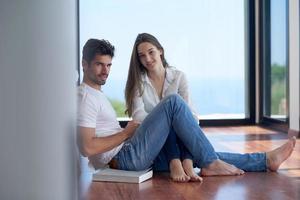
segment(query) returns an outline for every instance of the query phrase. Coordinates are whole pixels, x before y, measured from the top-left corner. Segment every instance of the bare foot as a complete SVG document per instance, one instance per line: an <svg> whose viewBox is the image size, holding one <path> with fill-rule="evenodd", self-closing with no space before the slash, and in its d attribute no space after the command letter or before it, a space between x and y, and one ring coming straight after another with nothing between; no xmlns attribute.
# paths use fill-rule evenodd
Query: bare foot
<svg viewBox="0 0 300 200"><path fill-rule="evenodd" d="M279 147L271 151L266 153L267 159L267 166L270 171L277 171L279 167L291 154L295 146L296 142L296 138L295 137L291 137L286 143Z"/></svg>
<svg viewBox="0 0 300 200"><path fill-rule="evenodd" d="M193 161L190 159L185 159L182 161L182 165L184 170L187 175L188 176L190 177L190 181L198 182L202 182L203 180L200 176L195 173L193 166Z"/></svg>
<svg viewBox="0 0 300 200"><path fill-rule="evenodd" d="M186 182L190 180L190 177L186 175L182 166L182 164L180 160L178 159L174 159L170 161L170 166L169 164L170 171L170 175L172 180L176 182Z"/></svg>
<svg viewBox="0 0 300 200"><path fill-rule="evenodd" d="M240 169L239 169L233 165L231 165L221 160L217 159L206 167L201 169L201 175L206 176L226 176L240 175L244 174L244 171Z"/></svg>

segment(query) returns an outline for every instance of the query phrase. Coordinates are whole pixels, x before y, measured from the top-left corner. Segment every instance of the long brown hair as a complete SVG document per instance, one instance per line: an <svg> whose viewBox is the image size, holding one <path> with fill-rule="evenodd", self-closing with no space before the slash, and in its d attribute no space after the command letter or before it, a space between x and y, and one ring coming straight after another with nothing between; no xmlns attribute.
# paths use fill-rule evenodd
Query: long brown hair
<svg viewBox="0 0 300 200"><path fill-rule="evenodd" d="M135 92L138 91L138 95L142 95L143 94L143 90L142 85L141 76L147 72L145 67L142 64L139 59L137 48L141 43L148 42L155 46L162 52L161 57L162 63L165 68L169 65L168 64L165 58L164 53L164 49L157 39L152 35L147 33L142 33L137 35L137 37L134 44L131 56L130 64L129 67L127 80L125 90L125 94L126 106L127 108L125 112L126 113L131 117L133 113L133 99L135 95Z"/></svg>

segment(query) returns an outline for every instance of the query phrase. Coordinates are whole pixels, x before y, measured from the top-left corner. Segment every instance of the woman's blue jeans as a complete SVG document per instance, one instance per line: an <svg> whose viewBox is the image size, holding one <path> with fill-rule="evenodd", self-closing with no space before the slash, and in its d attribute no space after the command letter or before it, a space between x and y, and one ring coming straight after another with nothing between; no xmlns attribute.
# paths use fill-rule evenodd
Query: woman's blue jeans
<svg viewBox="0 0 300 200"><path fill-rule="evenodd" d="M169 164L172 159L181 159L179 160L189 159L193 160L192 156L190 153L181 141L182 140L179 140L174 130L172 128L169 133L164 146L161 151L165 151L162 153L167 156L167 160ZM161 154L160 152L159 154Z"/></svg>
<svg viewBox="0 0 300 200"><path fill-rule="evenodd" d="M174 129L178 139L183 143L193 157L194 165L200 168L205 167L217 159L223 160L224 161L246 171L266 171L266 153L248 153L244 154L220 152L216 152L196 121L195 121L189 108L183 99L179 95L175 94L167 97L162 100L144 120L137 129L134 135L126 141L118 154L114 157L118 162L119 169L130 170L143 170L152 167L156 171L164 171L168 170L168 160L165 152L161 151L171 130Z"/></svg>

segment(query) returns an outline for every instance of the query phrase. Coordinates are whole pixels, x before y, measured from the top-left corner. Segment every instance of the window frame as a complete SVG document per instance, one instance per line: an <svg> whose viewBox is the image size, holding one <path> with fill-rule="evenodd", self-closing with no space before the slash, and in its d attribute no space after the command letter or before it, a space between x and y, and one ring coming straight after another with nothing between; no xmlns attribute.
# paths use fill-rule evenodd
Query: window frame
<svg viewBox="0 0 300 200"><path fill-rule="evenodd" d="M271 1L269 0L265 0L263 1L259 1L259 34L260 42L259 47L261 51L259 53L259 62L260 66L259 77L260 83L259 88L260 92L259 97L260 106L259 111L259 123L266 126L271 127L275 129L280 130L285 132L288 131L289 125L288 127L289 121L289 58L289 12L289 4L288 0L286 0L286 25L287 23L286 30L286 57L287 55L286 64L286 116L285 121L278 119L272 118L264 114L264 110L266 109L265 104L270 104L271 90L266 91L265 88L270 86L264 84L270 84L271 80L270 77L264 75L271 73L271 61L270 57L271 37L271 9L270 11ZM268 112L272 113L270 110ZM268 80L265 79L268 78Z"/></svg>
<svg viewBox="0 0 300 200"><path fill-rule="evenodd" d="M244 125L251 125L255 124L256 109L255 103L256 95L255 90L256 86L255 69L255 62L256 58L255 49L255 1L251 0L244 0L245 10L245 105L245 119L200 119L200 126L211 126ZM78 61L78 69L77 67L78 75L78 79L77 84L80 86L81 72L80 43L78 42L78 47L77 51L79 60ZM80 41L80 4L79 0L77 0L77 4L78 14L77 16L78 20L78 28L77 32L78 40ZM129 120L119 120L121 126L125 126Z"/></svg>

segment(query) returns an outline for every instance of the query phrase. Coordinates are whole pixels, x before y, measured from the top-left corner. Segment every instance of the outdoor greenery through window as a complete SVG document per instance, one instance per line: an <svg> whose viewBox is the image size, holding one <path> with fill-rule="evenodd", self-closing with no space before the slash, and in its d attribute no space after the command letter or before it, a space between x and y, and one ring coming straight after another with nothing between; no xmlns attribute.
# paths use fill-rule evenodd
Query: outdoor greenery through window
<svg viewBox="0 0 300 200"><path fill-rule="evenodd" d="M125 117L124 91L132 48L136 37L139 33L147 32L158 38L165 50L165 55L169 64L185 72L188 79L191 97L194 105L202 119L242 119L246 117L245 92L245 13L245 0L188 0L184 1L174 0L129 0L125 1L112 0L108 1L90 0L80 0L80 50L89 38L108 39L116 48L116 53L108 80L102 89L109 98L117 111L118 117Z"/></svg>
<svg viewBox="0 0 300 200"><path fill-rule="evenodd" d="M271 67L271 86L272 84L271 91L272 96L271 103L271 115L274 117L279 117L281 118L286 115L286 65L281 64L273 63Z"/></svg>

